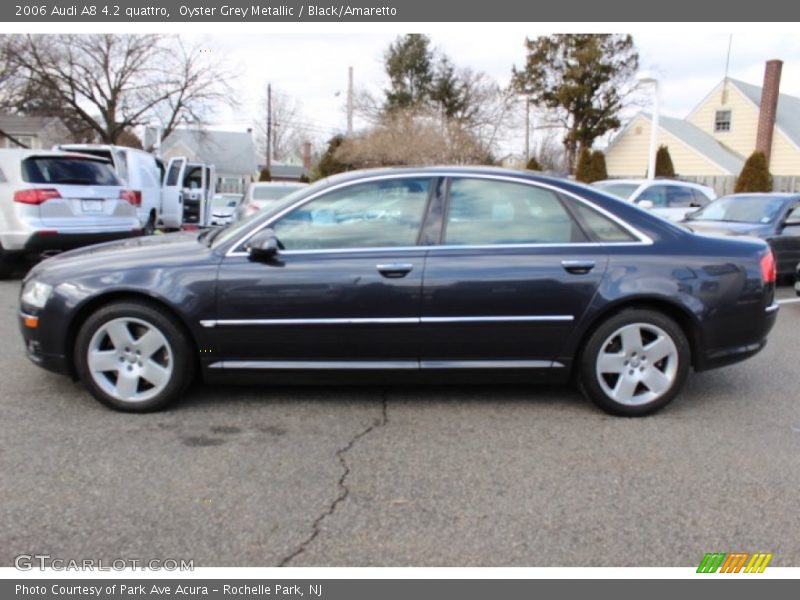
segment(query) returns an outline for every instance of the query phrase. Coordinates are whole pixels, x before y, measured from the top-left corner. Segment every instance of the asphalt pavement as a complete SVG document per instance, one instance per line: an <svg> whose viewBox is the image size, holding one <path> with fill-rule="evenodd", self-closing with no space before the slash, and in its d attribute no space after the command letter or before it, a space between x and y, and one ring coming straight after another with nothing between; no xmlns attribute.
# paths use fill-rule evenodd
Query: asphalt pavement
<svg viewBox="0 0 800 600"><path fill-rule="evenodd" d="M42 553L65 559L190 559L200 566L696 566L707 552L773 552L772 566L800 566L800 343L800 308L790 287L779 290L784 304L766 350L745 363L691 376L682 394L662 412L644 419L607 417L571 388L497 385L441 387L237 387L196 385L171 411L134 416L114 412L97 403L79 384L37 368L25 358L16 316L19 281L0 281L0 566L12 566L16 555Z"/></svg>

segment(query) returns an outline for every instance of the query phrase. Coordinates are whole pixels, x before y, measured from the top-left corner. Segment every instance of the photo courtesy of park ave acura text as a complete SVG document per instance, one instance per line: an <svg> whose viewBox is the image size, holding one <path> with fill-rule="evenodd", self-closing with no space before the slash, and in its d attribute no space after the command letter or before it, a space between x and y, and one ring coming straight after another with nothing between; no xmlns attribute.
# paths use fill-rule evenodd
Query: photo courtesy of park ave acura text
<svg viewBox="0 0 800 600"><path fill-rule="evenodd" d="M31 7L0 35L0 560L10 578L113 575L188 577L207 567L570 567L680 569L684 578L762 577L800 566L798 445L800 437L800 38L786 26L721 29L718 23L663 27L616 23L612 33L549 30L543 23L394 23L380 18L347 26L354 6L303 8L333 11L320 26L250 21L267 9L288 20L301 6L169 5L163 22L113 20L98 4L98 30L50 16L39 19ZM310 579L261 581L272 590L243 594L322 598L327 584ZM101 587L98 597L115 596L111 580L57 582ZM248 24L202 22L239 16Z"/></svg>

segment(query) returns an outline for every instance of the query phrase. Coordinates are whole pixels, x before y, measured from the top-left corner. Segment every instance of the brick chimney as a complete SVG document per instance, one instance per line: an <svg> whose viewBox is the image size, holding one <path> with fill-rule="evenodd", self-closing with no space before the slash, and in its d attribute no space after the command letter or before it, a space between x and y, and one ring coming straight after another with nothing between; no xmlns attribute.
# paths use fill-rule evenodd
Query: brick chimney
<svg viewBox="0 0 800 600"><path fill-rule="evenodd" d="M779 60L770 60L766 64L763 87L761 97L756 144L756 150L764 153L769 163L778 102L781 74L783 62Z"/></svg>
<svg viewBox="0 0 800 600"><path fill-rule="evenodd" d="M312 159L311 152L311 148L312 146L310 142L304 142L302 147L303 149L303 158L302 156L303 163L303 167L310 172L311 168Z"/></svg>

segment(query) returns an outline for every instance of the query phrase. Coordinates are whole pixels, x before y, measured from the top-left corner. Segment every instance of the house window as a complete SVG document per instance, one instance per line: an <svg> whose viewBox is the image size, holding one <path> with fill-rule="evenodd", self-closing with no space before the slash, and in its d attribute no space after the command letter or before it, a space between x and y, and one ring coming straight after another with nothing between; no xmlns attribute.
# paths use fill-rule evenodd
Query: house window
<svg viewBox="0 0 800 600"><path fill-rule="evenodd" d="M731 127L731 110L717 110L715 114L714 129L715 132L723 132L730 131Z"/></svg>
<svg viewBox="0 0 800 600"><path fill-rule="evenodd" d="M6 148L12 149L17 148L34 148L34 136L30 135L13 135L14 139L13 141L11 138L6 138Z"/></svg>

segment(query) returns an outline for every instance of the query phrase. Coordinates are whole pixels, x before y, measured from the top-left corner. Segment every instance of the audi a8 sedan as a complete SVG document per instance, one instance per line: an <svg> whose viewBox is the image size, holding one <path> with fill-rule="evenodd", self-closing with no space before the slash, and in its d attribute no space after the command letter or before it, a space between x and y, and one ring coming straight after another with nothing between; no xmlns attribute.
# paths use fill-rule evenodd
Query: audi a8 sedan
<svg viewBox="0 0 800 600"><path fill-rule="evenodd" d="M180 396L197 376L208 382L264 382L397 381L471 382L475 380L573 382L599 407L616 415L641 416L661 408L676 396L691 370L701 371L741 361L761 351L776 317L774 256L765 241L699 236L620 199L574 182L503 169L431 167L358 171L336 176L306 187L233 226L113 242L64 253L40 263L26 276L21 288L19 320L28 357L39 366L78 379L98 400L116 409L137 412L161 409Z"/></svg>

